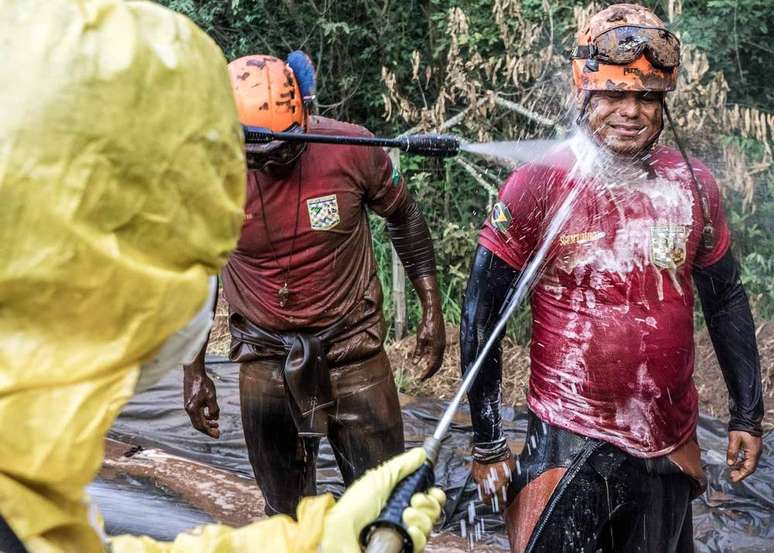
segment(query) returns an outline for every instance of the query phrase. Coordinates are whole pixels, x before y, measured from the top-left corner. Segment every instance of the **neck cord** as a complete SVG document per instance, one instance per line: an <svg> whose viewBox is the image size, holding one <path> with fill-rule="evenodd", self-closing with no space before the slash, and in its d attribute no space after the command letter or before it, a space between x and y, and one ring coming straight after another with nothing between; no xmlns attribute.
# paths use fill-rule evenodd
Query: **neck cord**
<svg viewBox="0 0 774 553"><path fill-rule="evenodd" d="M280 307L285 307L288 301L290 293L288 286L289 275L295 248L295 242L298 231L298 227L300 211L300 201L302 176L302 160L299 160L297 183L296 214L289 258L284 271L284 281L283 285L278 291L279 301ZM274 261L278 268L282 271L282 267L279 261L271 235L265 209L265 203L260 183L256 177L256 182L258 190L261 207L261 212L269 244Z"/></svg>
<svg viewBox="0 0 774 553"><path fill-rule="evenodd" d="M715 239L713 221L711 215L708 197L701 182L697 179L693 168L678 135L665 99L663 100L663 109L671 128L678 148L690 173L693 182L699 196L703 219L704 226L702 232L703 245L710 251L715 245Z"/></svg>

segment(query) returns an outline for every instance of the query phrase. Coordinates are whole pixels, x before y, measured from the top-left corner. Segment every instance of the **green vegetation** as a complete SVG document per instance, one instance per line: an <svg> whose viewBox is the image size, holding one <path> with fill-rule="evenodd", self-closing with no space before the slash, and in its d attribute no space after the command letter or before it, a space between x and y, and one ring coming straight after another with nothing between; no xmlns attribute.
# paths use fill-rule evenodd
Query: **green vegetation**
<svg viewBox="0 0 774 553"><path fill-rule="evenodd" d="M394 135L416 126L431 130L467 108L463 122L449 130L470 140L551 137L557 130L539 121L542 116L566 125L569 120L569 67L563 55L574 41L575 21L602 6L580 1L510 0L284 0L280 1L164 0L164 4L191 17L217 41L230 59L253 52L281 56L301 47L316 61L319 77L319 113L365 125L378 134ZM774 73L774 47L767 39L774 24L774 5L768 0L648 0L643 3L653 8L681 34L686 50L679 90L669 100L690 150L714 170L723 189L727 214L734 234L735 252L743 264L743 277L759 316L774 318L774 179L771 148L774 141L774 98L769 79ZM509 169L472 159L478 180L458 162L402 157L401 168L424 211L434 237L448 322L458 323L468 265L479 227L491 202L490 192L482 183L497 187ZM372 221L384 290L390 289L390 249L380 221ZM517 113L496 103L495 97L520 104L528 115ZM410 294L409 306L410 326L417 322L418 304ZM525 337L525 324L516 324L516 337ZM663 141L671 141L670 133L664 132Z"/></svg>

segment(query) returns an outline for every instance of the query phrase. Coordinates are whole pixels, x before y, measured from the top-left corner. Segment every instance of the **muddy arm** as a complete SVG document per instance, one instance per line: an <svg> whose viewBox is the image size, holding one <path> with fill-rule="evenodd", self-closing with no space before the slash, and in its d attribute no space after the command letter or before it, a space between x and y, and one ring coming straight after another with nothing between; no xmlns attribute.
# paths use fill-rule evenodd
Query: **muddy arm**
<svg viewBox="0 0 774 553"><path fill-rule="evenodd" d="M219 426L217 420L219 416L219 409L215 387L211 379L207 376L205 368L205 355L209 341L210 333L208 332L207 338L193 362L184 366L183 393L184 407L191 421L193 427L201 432L217 439L220 434ZM216 289L212 307L213 319L215 314L218 300L218 294Z"/></svg>
<svg viewBox="0 0 774 553"><path fill-rule="evenodd" d="M420 300L422 307L422 318L417 330L417 345L414 356L416 360L422 360L423 366L421 379L426 380L435 374L442 364L445 347L445 329L442 310L442 304L437 282L435 257L431 236L425 220L415 200L407 194L400 206L386 218L387 230L393 245Z"/></svg>
<svg viewBox="0 0 774 553"><path fill-rule="evenodd" d="M386 222L387 231L409 279L413 282L424 277L435 277L436 267L433 245L429 229L416 201L407 194L400 206L387 217Z"/></svg>

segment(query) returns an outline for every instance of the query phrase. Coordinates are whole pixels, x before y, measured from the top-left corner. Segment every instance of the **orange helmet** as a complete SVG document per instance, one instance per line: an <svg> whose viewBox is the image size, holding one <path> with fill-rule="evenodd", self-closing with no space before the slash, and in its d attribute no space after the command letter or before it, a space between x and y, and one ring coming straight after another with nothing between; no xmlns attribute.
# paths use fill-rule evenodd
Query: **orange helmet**
<svg viewBox="0 0 774 553"><path fill-rule="evenodd" d="M228 68L236 102L240 121L243 125L266 128L272 131L279 132L303 128L305 115L300 88L293 72L286 62L274 57L265 55L249 55L230 62Z"/></svg>
<svg viewBox="0 0 774 553"><path fill-rule="evenodd" d="M671 91L676 87L677 71L680 61L680 40L666 29L664 22L648 9L635 4L615 4L601 11L592 17L587 26L578 34L578 44L571 54L574 85L579 90Z"/></svg>

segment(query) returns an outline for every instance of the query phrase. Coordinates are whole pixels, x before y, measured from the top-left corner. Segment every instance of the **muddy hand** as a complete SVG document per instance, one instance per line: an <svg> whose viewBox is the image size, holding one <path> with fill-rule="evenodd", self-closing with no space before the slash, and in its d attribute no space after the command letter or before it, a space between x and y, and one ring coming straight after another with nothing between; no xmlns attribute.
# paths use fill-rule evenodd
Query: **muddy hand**
<svg viewBox="0 0 774 553"><path fill-rule="evenodd" d="M477 461L473 461L471 468L471 473L478 486L482 500L486 503L499 507L494 510L504 510L507 496L507 489L510 483L515 465L515 461L511 455L507 459L490 463L485 463Z"/></svg>
<svg viewBox="0 0 774 553"><path fill-rule="evenodd" d="M424 314L418 329L416 346L413 357L413 363L421 365L420 379L424 381L430 378L438 371L442 364L445 345L445 330L443 322L440 317L432 316L428 317Z"/></svg>
<svg viewBox="0 0 774 553"><path fill-rule="evenodd" d="M413 284L422 305L422 318L417 330L416 346L412 361L421 366L420 378L423 382L433 376L441 368L446 342L445 327L436 277L432 275L416 279Z"/></svg>
<svg viewBox="0 0 774 553"><path fill-rule="evenodd" d="M220 435L219 425L217 421L219 417L219 410L214 383L206 374L203 367L195 363L184 368L184 406L194 428L211 437L217 439Z"/></svg>
<svg viewBox="0 0 774 553"><path fill-rule="evenodd" d="M755 471L761 455L762 445L762 439L743 431L730 431L728 440L727 461L730 471L730 477L733 482L738 482L744 479Z"/></svg>

